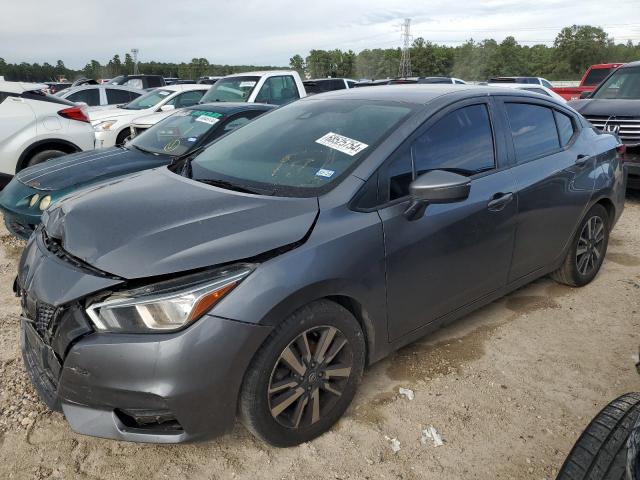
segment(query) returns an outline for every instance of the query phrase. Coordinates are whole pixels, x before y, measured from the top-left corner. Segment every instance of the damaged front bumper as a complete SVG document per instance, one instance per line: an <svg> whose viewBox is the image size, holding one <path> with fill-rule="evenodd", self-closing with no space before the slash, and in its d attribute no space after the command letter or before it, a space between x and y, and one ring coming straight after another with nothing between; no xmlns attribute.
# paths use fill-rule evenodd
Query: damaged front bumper
<svg viewBox="0 0 640 480"><path fill-rule="evenodd" d="M238 394L244 373L256 350L270 332L270 328L207 315L180 332L157 334L119 334L95 332L84 310L84 299L95 292L120 284L123 280L83 270L81 265L72 264L48 250L38 230L28 243L22 258L16 288L22 299L21 343L24 361L31 379L40 395L50 408L62 410L73 430L82 434L128 441L171 443L211 437L227 432L234 423Z"/></svg>

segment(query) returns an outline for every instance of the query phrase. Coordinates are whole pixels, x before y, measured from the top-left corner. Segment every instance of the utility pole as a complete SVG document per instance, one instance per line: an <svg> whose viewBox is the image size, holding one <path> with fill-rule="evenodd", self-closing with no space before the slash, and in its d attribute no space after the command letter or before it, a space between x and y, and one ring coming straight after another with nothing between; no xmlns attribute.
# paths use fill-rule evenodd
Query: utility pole
<svg viewBox="0 0 640 480"><path fill-rule="evenodd" d="M139 73L138 68L138 57L139 49L135 48L133 48L132 50L131 48L132 58L133 56L134 69L133 74L136 75Z"/></svg>
<svg viewBox="0 0 640 480"><path fill-rule="evenodd" d="M403 45L402 54L401 60L399 68L398 77L403 78L412 76L410 53L411 42L412 38L410 31L411 18L406 18L401 26L401 37L403 41Z"/></svg>

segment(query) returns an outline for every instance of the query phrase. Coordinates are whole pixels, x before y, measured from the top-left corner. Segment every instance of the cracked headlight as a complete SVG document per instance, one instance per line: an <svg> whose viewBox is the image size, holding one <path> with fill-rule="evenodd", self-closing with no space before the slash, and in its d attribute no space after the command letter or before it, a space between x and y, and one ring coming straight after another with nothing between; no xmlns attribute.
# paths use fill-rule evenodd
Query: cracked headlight
<svg viewBox="0 0 640 480"><path fill-rule="evenodd" d="M125 333L159 333L178 330L196 321L211 309L248 275L254 270L252 265L242 264L224 268L213 272L207 272L184 279L171 280L150 286L115 294L101 302L90 305L86 311L98 331Z"/></svg>

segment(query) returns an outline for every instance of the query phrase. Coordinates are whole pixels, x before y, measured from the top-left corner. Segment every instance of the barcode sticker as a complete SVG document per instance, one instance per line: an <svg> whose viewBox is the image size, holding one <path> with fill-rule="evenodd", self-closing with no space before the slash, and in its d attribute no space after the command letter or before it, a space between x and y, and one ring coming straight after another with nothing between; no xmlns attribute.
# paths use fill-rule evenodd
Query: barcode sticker
<svg viewBox="0 0 640 480"><path fill-rule="evenodd" d="M350 156L354 156L363 150L368 147L368 145L353 139L331 132L316 140L317 143L344 153Z"/></svg>

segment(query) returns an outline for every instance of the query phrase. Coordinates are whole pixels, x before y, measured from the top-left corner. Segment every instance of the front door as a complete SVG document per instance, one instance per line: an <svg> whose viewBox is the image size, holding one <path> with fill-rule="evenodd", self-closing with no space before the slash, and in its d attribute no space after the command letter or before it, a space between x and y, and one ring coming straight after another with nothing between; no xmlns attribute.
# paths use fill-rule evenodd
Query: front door
<svg viewBox="0 0 640 480"><path fill-rule="evenodd" d="M502 161L504 145L491 119L491 100L465 101L431 120L399 150L381 172L383 188L387 189L389 203L378 211L383 223L386 254L388 320L389 340L394 340L503 287L506 283L512 254L517 207L514 195L515 183L511 172ZM423 217L410 222L402 215L408 204L408 183L427 170L443 169L470 176L471 188L469 197L461 202L428 206Z"/></svg>

